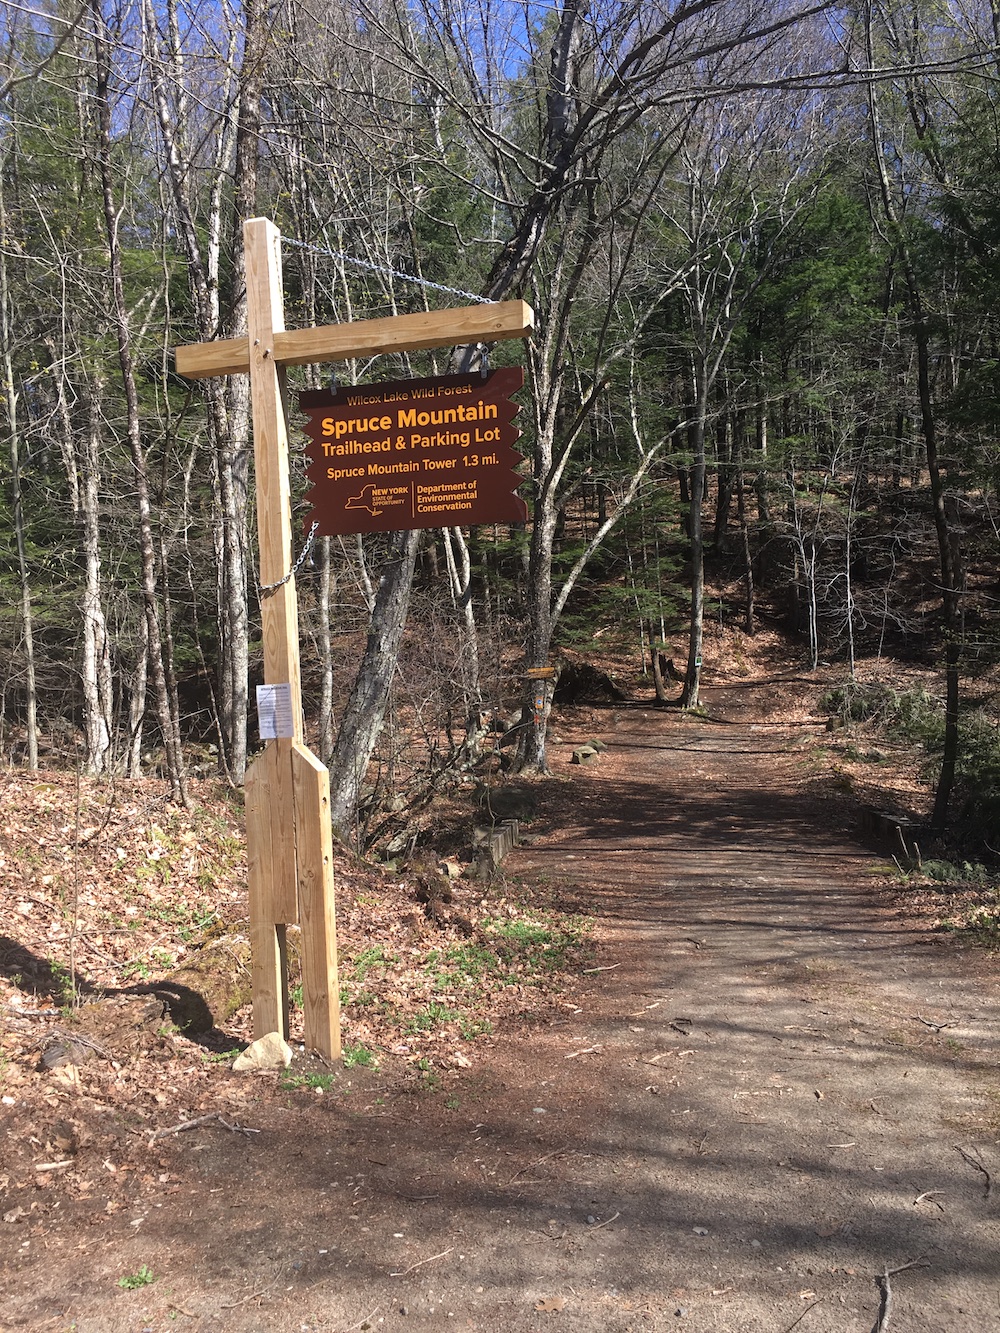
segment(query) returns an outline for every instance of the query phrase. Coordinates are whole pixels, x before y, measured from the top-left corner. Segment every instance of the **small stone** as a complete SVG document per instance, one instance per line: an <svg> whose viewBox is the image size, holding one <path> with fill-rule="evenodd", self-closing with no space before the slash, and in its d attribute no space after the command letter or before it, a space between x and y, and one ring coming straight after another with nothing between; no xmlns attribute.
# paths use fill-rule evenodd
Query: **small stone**
<svg viewBox="0 0 1000 1333"><path fill-rule="evenodd" d="M293 1054L292 1049L279 1033L275 1031L267 1034L252 1043L234 1061L233 1068L234 1072L245 1072L258 1070L287 1068L291 1062Z"/></svg>
<svg viewBox="0 0 1000 1333"><path fill-rule="evenodd" d="M707 1228L698 1226L692 1228L694 1234L701 1236L706 1236L710 1233Z"/></svg>
<svg viewBox="0 0 1000 1333"><path fill-rule="evenodd" d="M686 1307L678 1307L674 1312L676 1317L683 1317L687 1315L688 1311Z"/></svg>
<svg viewBox="0 0 1000 1333"><path fill-rule="evenodd" d="M588 1225L595 1225L597 1218L593 1215L588 1215L586 1220Z"/></svg>
<svg viewBox="0 0 1000 1333"><path fill-rule="evenodd" d="M570 763L579 765L591 762L598 757L598 751L588 744L575 748L571 756Z"/></svg>

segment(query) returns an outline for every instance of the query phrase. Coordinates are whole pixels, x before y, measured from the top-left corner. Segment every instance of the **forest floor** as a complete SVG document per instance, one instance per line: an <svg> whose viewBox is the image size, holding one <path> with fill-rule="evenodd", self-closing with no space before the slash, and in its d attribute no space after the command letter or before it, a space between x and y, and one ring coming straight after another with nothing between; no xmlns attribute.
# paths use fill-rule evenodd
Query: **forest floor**
<svg viewBox="0 0 1000 1333"><path fill-rule="evenodd" d="M550 756L555 778L538 785L531 842L512 853L485 899L528 935L524 902L538 896L555 922L590 918L589 946L567 946L541 989L526 963L494 1017L463 1033L441 1004L437 1034L411 1021L392 1036L352 1009L382 1059L336 1073L238 1076L211 1049L159 1027L124 1052L120 1031L92 1041L116 1059L44 1069L37 1057L68 1023L23 973L66 929L45 889L22 870L6 907L0 1123L0 1328L111 1333L172 1329L247 1331L476 1329L484 1333L684 1329L699 1333L869 1333L869 1329L973 1333L1000 1327L1000 990L995 957L940 928L941 894L893 875L888 849L863 841L858 819L860 781L835 754L816 710L815 680L732 680L705 688L706 718L633 703L558 718ZM123 977L112 928L91 926L88 966ZM593 764L569 767L571 747L595 735L609 747ZM377 918L381 878L344 914L349 934L369 900ZM106 840L111 867L134 856L122 829ZM245 1035L239 1016L213 1038L217 1052ZM89 879L95 912L107 887ZM889 785L869 766L870 790Z"/></svg>

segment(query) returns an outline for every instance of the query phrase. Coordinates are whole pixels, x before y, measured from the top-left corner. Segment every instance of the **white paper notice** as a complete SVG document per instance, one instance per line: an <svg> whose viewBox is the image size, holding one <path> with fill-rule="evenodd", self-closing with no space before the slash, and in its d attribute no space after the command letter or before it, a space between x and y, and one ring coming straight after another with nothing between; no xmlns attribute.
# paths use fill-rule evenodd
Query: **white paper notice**
<svg viewBox="0 0 1000 1333"><path fill-rule="evenodd" d="M278 738L289 738L293 736L293 721L291 687L290 683L257 685L256 693L260 739L263 741Z"/></svg>

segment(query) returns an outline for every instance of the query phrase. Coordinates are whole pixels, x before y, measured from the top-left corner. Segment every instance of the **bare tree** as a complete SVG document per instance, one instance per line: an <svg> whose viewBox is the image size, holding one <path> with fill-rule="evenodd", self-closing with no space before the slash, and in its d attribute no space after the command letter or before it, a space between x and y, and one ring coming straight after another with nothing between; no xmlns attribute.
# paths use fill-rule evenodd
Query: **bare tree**
<svg viewBox="0 0 1000 1333"><path fill-rule="evenodd" d="M31 771L38 768L37 698L32 600L27 554L22 485L21 440L19 398L15 377L13 348L14 326L7 258L10 244L5 203L0 182L0 353L11 478L12 506L20 588L21 616L24 657L24 688L27 764Z"/></svg>
<svg viewBox="0 0 1000 1333"><path fill-rule="evenodd" d="M781 257L787 239L796 226L819 180L826 136L822 129L824 111L807 95L763 93L719 100L700 108L690 124L680 156L681 172L664 188L661 206L680 242L684 266L679 282L687 317L687 351L691 391L688 436L690 471L687 531L689 541L691 595L689 645L682 705L698 707L702 660L704 605L704 540L702 515L706 484L708 426L713 414L725 419L732 408L728 393L717 403L716 389L725 385L725 372L734 335L756 291Z"/></svg>
<svg viewBox="0 0 1000 1333"><path fill-rule="evenodd" d="M201 63L202 51L185 52L176 0L168 0L162 28L152 3L142 0L143 44L150 96L163 149L163 162L191 286L197 337L204 341L245 331L245 294L242 288L241 219L233 209L226 227L226 186L238 160L237 205L244 208L255 193L260 81L265 39L262 9L256 2L247 8L245 41L235 23L226 31L226 49L217 62L218 82L209 101L209 125L195 121L194 105L200 100L188 86L190 62ZM249 390L235 378L228 384L218 377L204 382L215 455L219 646L218 708L224 742L220 758L234 781L241 782L245 771L248 676L247 529L247 495L249 456ZM232 247L235 277L230 308L223 312L221 262L225 241ZM203 38L210 53L214 46L195 27L191 40Z"/></svg>
<svg viewBox="0 0 1000 1333"><path fill-rule="evenodd" d="M760 63L769 46L819 11L817 7L781 9L762 22L754 13L704 0L672 9L617 3L598 16L579 0L564 0L539 27L510 8L486 4L460 21L448 10L426 0L416 8L367 6L366 22L379 43L371 56L397 65L418 81L427 106L448 108L477 167L476 187L492 200L491 259L481 289L491 298L525 294L538 310L541 324L528 356L534 418L531 442L533 518L528 561L525 665L537 669L548 661L555 626L576 576L555 589L551 569L561 506L572 480L571 461L614 363L626 357L672 284L644 293L635 306L634 261L650 206L683 140L691 109L724 87L792 83L811 62L796 52L780 78ZM523 768L545 768L544 727L532 725L534 706L528 689L523 700L518 763ZM518 66L522 77L512 81L499 74ZM589 327L584 334L577 321L585 308Z"/></svg>
<svg viewBox="0 0 1000 1333"><path fill-rule="evenodd" d="M905 172L902 154L886 154L886 130L882 108L883 92L871 82L867 89L872 156L877 174L879 201L903 275L916 355L916 384L941 572L941 593L945 632L945 671L946 693L944 745L933 813L934 825L944 827L958 759L963 626L962 621L963 572L960 534L953 497L950 505L939 450L938 416L932 384L932 343L931 322L908 231L905 210L911 192L905 176L890 176L890 162ZM877 39L875 13L870 3L865 10L865 40L869 66L874 65ZM914 96L913 79L903 73L904 87ZM911 63L912 52L896 50L906 64Z"/></svg>
<svg viewBox="0 0 1000 1333"><path fill-rule="evenodd" d="M157 568L145 452L142 439L139 400L123 278L120 236L120 214L115 197L112 167L112 112L110 92L111 67L109 42L104 17L98 0L94 0L92 11L97 129L97 150L103 199L112 295L112 310L126 411L126 432L132 464L138 509L143 597L149 665L153 683L158 722L165 753L167 774L175 797L186 805L183 752L181 746L177 691L172 679L172 663L162 629L157 587Z"/></svg>

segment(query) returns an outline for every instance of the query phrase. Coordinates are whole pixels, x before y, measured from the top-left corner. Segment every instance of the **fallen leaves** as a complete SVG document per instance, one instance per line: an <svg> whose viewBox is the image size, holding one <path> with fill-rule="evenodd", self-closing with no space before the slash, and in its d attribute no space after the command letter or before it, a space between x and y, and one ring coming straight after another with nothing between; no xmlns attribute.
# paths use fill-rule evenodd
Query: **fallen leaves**
<svg viewBox="0 0 1000 1333"><path fill-rule="evenodd" d="M561 1311L566 1307L567 1302L567 1298L560 1296L555 1297L544 1297L539 1299L536 1303L534 1309L538 1312L549 1313Z"/></svg>
<svg viewBox="0 0 1000 1333"><path fill-rule="evenodd" d="M196 949L214 923L237 926L246 910L246 862L242 817L224 786L209 780L192 783L197 799L188 812L169 807L160 779L142 779L109 789L105 782L82 780L78 794L75 774L46 773L42 781L0 774L0 799L9 815L0 832L0 915L16 923L17 949L9 953L7 975L0 978L0 1000L15 1019L60 1018L74 981L84 992L120 991L124 983L146 984L169 972L180 958ZM345 860L337 865L341 982L344 993L345 1038L366 1047L396 1050L416 1066L459 1072L473 1066L471 1042L488 1039L495 1023L527 1021L555 1003L566 1004L567 983L590 961L585 928L553 908L527 905L513 894L483 896L482 886L458 877L459 862L446 858L440 878L476 933L471 939L448 918L428 922L414 911L412 879ZM38 1070L39 1038L53 1034L32 1021L0 1035L0 1058L6 1061L3 1106L14 1106L14 1091L100 1099L114 1106L135 1106L141 1119L150 1107L177 1112L177 1086L189 1091L207 1075L199 1068L177 1071L184 1054L183 1039L153 1033L123 1049L117 1034L109 1034L101 1063L73 1049L45 1070ZM241 1011L226 1025L234 1040L251 1037L249 1011ZM302 1041L302 1009L292 1007L291 1040Z"/></svg>

